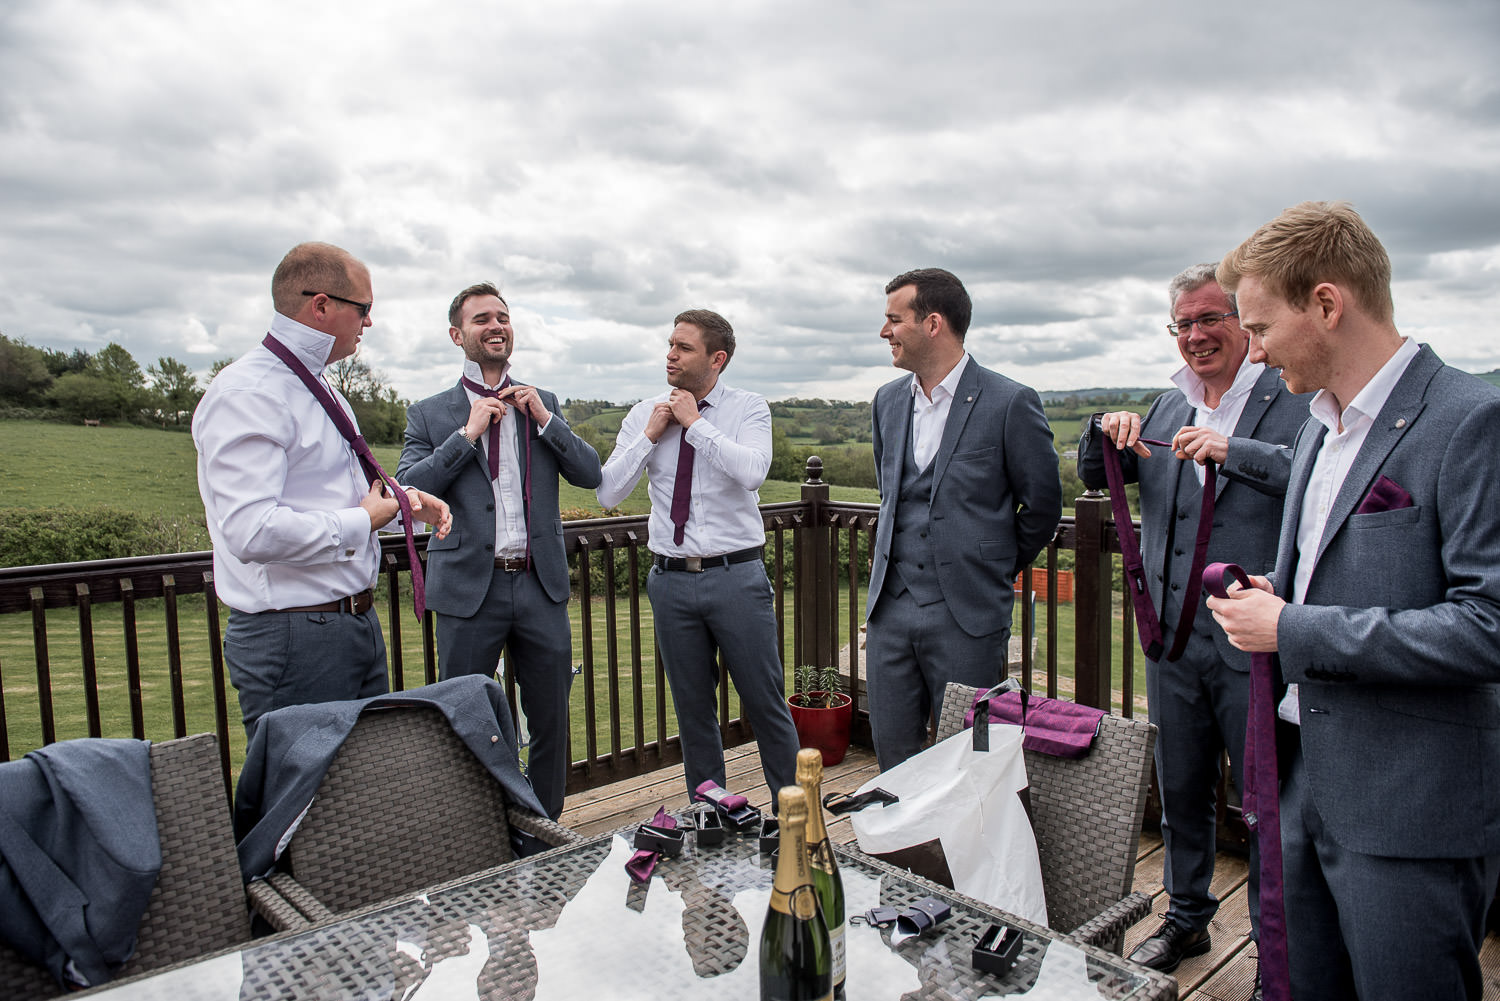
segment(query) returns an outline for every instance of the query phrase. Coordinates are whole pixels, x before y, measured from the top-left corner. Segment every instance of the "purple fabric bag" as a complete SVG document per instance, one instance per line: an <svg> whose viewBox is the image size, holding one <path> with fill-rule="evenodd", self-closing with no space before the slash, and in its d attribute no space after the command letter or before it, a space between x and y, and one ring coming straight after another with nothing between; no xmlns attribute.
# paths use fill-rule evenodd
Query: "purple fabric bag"
<svg viewBox="0 0 1500 1001"><path fill-rule="evenodd" d="M990 722L1021 725L1024 730L1023 749L1069 759L1077 759L1087 754L1098 731L1100 721L1106 714L1104 710L1080 705L1069 701L1036 696L1014 691L998 692L978 692L965 719L965 728L974 726L974 707L988 698Z"/></svg>

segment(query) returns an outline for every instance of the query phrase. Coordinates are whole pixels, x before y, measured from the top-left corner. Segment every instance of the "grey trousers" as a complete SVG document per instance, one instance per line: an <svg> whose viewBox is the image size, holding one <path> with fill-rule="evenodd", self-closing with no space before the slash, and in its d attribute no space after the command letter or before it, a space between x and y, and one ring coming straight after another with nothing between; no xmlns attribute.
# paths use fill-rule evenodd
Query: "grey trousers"
<svg viewBox="0 0 1500 1001"><path fill-rule="evenodd" d="M1395 1001L1479 1001L1485 992L1478 955L1485 933L1484 920L1500 874L1500 855L1471 858L1395 858L1369 855L1342 848L1326 830L1311 797L1301 751L1297 748L1279 768L1284 780L1280 799L1287 930L1292 997L1330 1001L1384 999Z"/></svg>
<svg viewBox="0 0 1500 1001"><path fill-rule="evenodd" d="M919 606L909 590L902 588L899 594L883 591L868 619L866 632L867 680L872 737L880 770L888 770L920 751L926 743L930 718L940 709L944 690L949 681L985 689L996 685L1006 673L1010 624L980 638L968 635L953 618L944 601Z"/></svg>
<svg viewBox="0 0 1500 1001"><path fill-rule="evenodd" d="M756 560L697 572L650 570L647 587L653 610L656 641L672 693L682 744L688 796L706 779L724 785L726 779L722 737L718 724L717 701L718 666L715 654L722 652L728 671L759 746L764 776L773 796L782 787L795 784L795 759L799 744L786 701L771 586L760 561Z"/></svg>
<svg viewBox="0 0 1500 1001"><path fill-rule="evenodd" d="M503 648L509 645L510 666L530 736L527 774L536 795L553 820L562 813L568 766L569 698L572 681L571 631L566 602L554 602L544 591L534 572L511 573L495 568L482 604L473 616L466 618L434 612L440 681L470 673L493 677Z"/></svg>
<svg viewBox="0 0 1500 1001"><path fill-rule="evenodd" d="M231 610L223 644L230 679L237 693L247 735L253 733L255 722L267 712L292 705L358 699L388 692L386 649L377 614L372 607L361 616L343 612L245 612Z"/></svg>
<svg viewBox="0 0 1500 1001"><path fill-rule="evenodd" d="M1226 749L1232 762L1236 788L1243 794L1243 757L1248 711L1249 675L1223 664L1210 640L1198 633L1178 662L1146 662L1149 720L1159 728L1154 760L1162 802L1161 831L1164 843L1164 885L1171 899L1167 917L1193 932L1207 927L1219 904L1210 889L1216 856L1216 797L1221 755ZM1253 940L1259 938L1259 854L1257 841L1252 831L1249 844L1248 898Z"/></svg>

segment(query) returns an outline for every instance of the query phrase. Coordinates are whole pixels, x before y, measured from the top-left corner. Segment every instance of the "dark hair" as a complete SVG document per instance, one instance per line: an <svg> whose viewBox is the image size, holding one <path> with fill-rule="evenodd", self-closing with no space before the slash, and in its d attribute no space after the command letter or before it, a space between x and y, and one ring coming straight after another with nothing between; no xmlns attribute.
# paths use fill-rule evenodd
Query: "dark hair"
<svg viewBox="0 0 1500 1001"><path fill-rule="evenodd" d="M463 304L470 298L484 296L493 296L499 299L508 308L508 304L493 283L483 282L470 286L459 293L452 301L450 305L448 315L450 326L455 328L459 327L462 315Z"/></svg>
<svg viewBox="0 0 1500 1001"><path fill-rule="evenodd" d="M935 267L910 271L897 276L886 285L885 292L889 294L907 286L914 286L917 290L912 305L918 321L933 313L941 314L960 341L964 338L972 317L972 302L961 281L950 272Z"/></svg>
<svg viewBox="0 0 1500 1001"><path fill-rule="evenodd" d="M721 350L726 353L725 368L734 354L735 346L735 338L733 328L725 318L715 312L705 309L689 309L678 314L674 319L674 325L685 323L695 326L701 331L705 349L710 357Z"/></svg>

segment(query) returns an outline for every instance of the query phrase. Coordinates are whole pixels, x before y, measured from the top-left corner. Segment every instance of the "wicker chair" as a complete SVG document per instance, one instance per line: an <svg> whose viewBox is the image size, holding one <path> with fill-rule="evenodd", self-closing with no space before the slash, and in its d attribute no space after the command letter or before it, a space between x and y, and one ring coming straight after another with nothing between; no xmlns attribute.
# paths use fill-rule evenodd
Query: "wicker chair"
<svg viewBox="0 0 1500 1001"><path fill-rule="evenodd" d="M556 847L581 840L574 831L506 802L500 786L434 707L397 705L364 712L344 742L323 779L313 802L282 858L284 872L250 885L262 894L273 889L279 898L257 897L257 908L277 929L299 916L314 921L513 861L511 827Z"/></svg>
<svg viewBox="0 0 1500 1001"><path fill-rule="evenodd" d="M1076 761L1025 750L1033 826L1036 835L1050 925L1118 954L1125 930L1150 913L1150 898L1131 891L1157 728L1144 721L1105 715L1090 753ZM960 732L978 689L950 682L946 689L937 729L938 740Z"/></svg>
<svg viewBox="0 0 1500 1001"><path fill-rule="evenodd" d="M1127 929L1150 913L1150 897L1131 891L1157 728L1146 722L1105 715L1089 755L1073 761L1025 750L1033 828L1036 836L1050 926L1118 955ZM937 738L941 740L960 732L978 689L949 682L938 721Z"/></svg>
<svg viewBox="0 0 1500 1001"><path fill-rule="evenodd" d="M120 970L118 977L146 972L247 941L251 936L249 909L235 851L231 822L214 736L203 734L152 744L150 751L152 785L163 865L138 930L136 955ZM12 1001L56 997L62 993L50 975L5 946L0 946L0 997Z"/></svg>

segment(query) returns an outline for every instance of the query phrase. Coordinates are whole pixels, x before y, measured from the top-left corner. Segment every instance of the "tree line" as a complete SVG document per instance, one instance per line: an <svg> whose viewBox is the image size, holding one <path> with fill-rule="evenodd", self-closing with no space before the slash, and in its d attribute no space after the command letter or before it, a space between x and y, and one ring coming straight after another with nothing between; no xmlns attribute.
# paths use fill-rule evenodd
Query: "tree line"
<svg viewBox="0 0 1500 1001"><path fill-rule="evenodd" d="M171 356L160 357L144 369L125 347L113 341L93 354L76 348L70 352L35 346L0 333L0 415L74 421L111 421L185 430L206 387L185 363ZM328 379L349 401L366 439L379 444L399 444L403 436L407 401L399 397L383 375L356 358L346 358L328 369ZM234 359L226 358L213 362L208 381Z"/></svg>

